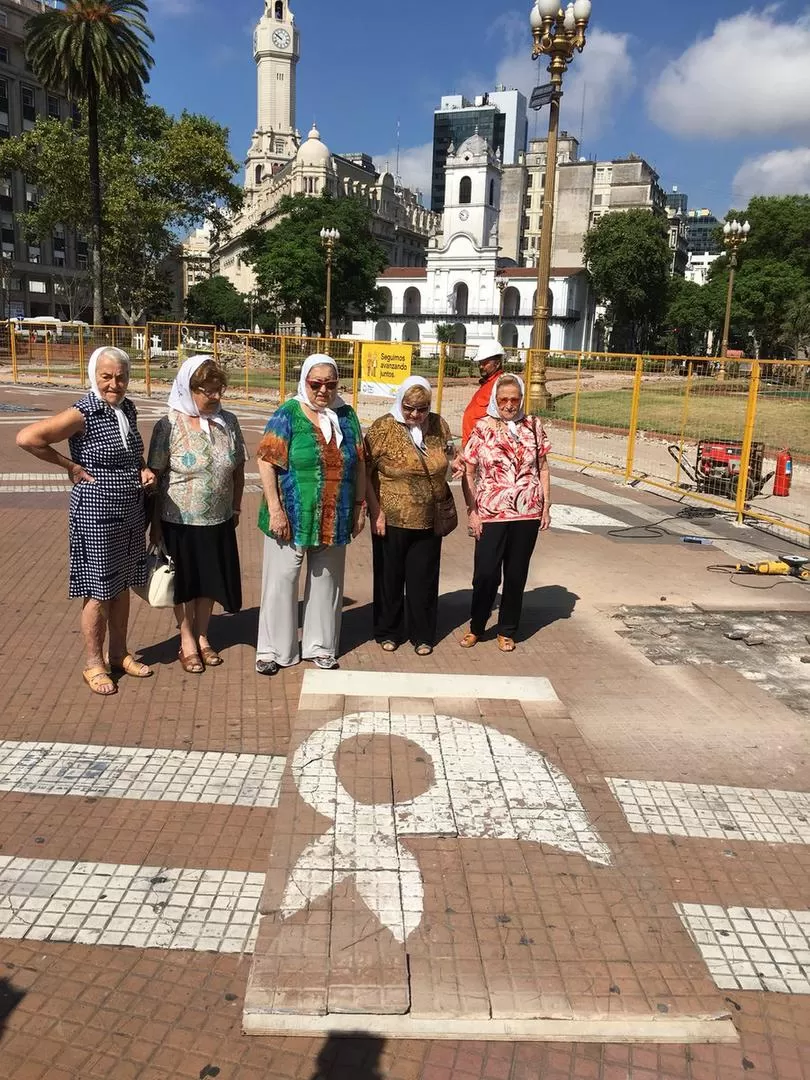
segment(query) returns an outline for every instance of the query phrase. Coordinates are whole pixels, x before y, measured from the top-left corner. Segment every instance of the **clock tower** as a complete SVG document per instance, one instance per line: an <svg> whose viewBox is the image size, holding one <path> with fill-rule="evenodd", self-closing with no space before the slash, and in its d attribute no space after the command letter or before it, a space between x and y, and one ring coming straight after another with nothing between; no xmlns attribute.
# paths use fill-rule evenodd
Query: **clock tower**
<svg viewBox="0 0 810 1080"><path fill-rule="evenodd" d="M246 188L255 189L269 176L294 157L300 141L295 125L296 83L296 68L300 53L299 33L288 0L265 0L265 10L254 32L253 51L257 69L257 126L247 159Z"/></svg>

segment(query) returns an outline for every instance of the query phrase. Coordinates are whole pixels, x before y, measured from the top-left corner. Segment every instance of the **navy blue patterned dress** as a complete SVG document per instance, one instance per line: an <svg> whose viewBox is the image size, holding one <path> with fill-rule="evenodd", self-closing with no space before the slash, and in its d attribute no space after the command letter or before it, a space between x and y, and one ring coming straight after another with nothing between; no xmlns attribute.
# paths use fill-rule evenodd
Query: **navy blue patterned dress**
<svg viewBox="0 0 810 1080"><path fill-rule="evenodd" d="M84 416L85 430L69 439L70 457L95 479L96 483L80 482L74 486L71 494L69 516L69 596L106 600L113 599L126 588L147 583L146 565L144 499L140 471L143 458L143 443L137 428L137 415L134 405L125 397L122 406L131 427L126 450L123 445L115 410L89 393L74 405Z"/></svg>

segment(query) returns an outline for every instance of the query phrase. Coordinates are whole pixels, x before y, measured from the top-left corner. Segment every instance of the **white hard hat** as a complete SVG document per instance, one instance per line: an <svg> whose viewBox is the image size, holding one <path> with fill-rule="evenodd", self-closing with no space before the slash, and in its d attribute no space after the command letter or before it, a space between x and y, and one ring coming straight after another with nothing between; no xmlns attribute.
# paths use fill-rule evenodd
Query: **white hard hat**
<svg viewBox="0 0 810 1080"><path fill-rule="evenodd" d="M504 355L504 346L498 341L493 339L489 341L485 341L480 344L476 353L475 362L480 364L491 358Z"/></svg>

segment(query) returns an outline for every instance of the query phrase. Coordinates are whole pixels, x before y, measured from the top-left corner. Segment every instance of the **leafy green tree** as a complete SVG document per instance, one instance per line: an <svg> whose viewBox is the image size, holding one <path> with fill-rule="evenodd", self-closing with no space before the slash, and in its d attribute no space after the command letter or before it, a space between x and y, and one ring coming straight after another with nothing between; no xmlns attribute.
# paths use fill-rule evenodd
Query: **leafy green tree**
<svg viewBox="0 0 810 1080"><path fill-rule="evenodd" d="M609 305L608 322L612 328L610 346L612 350L628 347L633 351L642 351L648 347L665 313L670 275L670 254L665 223L657 216L641 209L606 214L586 234L583 247L586 262L598 301Z"/></svg>
<svg viewBox="0 0 810 1080"><path fill-rule="evenodd" d="M102 191L99 138L99 111L102 94L119 103L141 98L153 61L145 42L155 40L146 20L147 4L142 0L65 0L60 8L48 8L33 16L27 23L25 50L34 75L46 88L64 92L71 100L83 102L87 128L90 201L90 244L92 257L94 322L101 323L104 316L102 240L103 236Z"/></svg>
<svg viewBox="0 0 810 1080"><path fill-rule="evenodd" d="M216 227L223 223L223 208L238 208L243 194L233 181L239 168L227 149L228 131L206 117L184 113L176 120L159 107L137 99L123 105L102 97L100 109L100 161L104 192L103 260L106 291L120 318L131 324L168 310L166 261L177 249L177 233L208 217ZM88 180L89 127L85 121L79 127L53 120L39 119L32 130L0 143L0 172L19 168L41 189L38 205L19 217L28 236L43 236L60 223L86 236L92 230L93 209Z"/></svg>
<svg viewBox="0 0 810 1080"><path fill-rule="evenodd" d="M710 297L705 287L676 275L669 282L666 311L664 318L665 332L659 343L666 353L688 356L697 356L705 353L707 335L713 324Z"/></svg>
<svg viewBox="0 0 810 1080"><path fill-rule="evenodd" d="M741 253L740 263L735 276L729 339L732 346L744 349L752 342L755 355L766 357L781 357L785 354L784 329L785 313L792 301L807 290L808 282L801 270L795 263L769 258L749 258L747 251L744 258ZM729 272L726 258L721 258L713 265L709 283L706 287L711 293L710 302L718 335L722 333Z"/></svg>
<svg viewBox="0 0 810 1080"><path fill-rule="evenodd" d="M326 254L320 236L321 227L338 228L341 237L334 247L332 275L332 311L338 320L344 319L350 311L358 316L377 313L382 307L376 279L386 265L385 253L371 234L371 212L361 201L351 198L335 198L325 194L318 198L301 195L283 197L278 206L279 222L269 231L254 230L248 238L247 257L255 270L259 293L271 298L284 319L300 317L310 333L325 331Z"/></svg>
<svg viewBox="0 0 810 1080"><path fill-rule="evenodd" d="M785 263L797 267L810 282L810 195L791 195L787 196L753 196L745 210L730 210L727 216L728 220L750 221L751 229L747 242L740 250L740 263L763 260Z"/></svg>
<svg viewBox="0 0 810 1080"><path fill-rule="evenodd" d="M810 354L810 290L796 297L789 302L784 314L782 325L782 339L795 358L808 358Z"/></svg>
<svg viewBox="0 0 810 1080"><path fill-rule="evenodd" d="M248 310L245 298L228 279L222 276L214 276L193 286L189 291L186 303L186 308L189 320L196 323L212 325L231 330L247 326Z"/></svg>

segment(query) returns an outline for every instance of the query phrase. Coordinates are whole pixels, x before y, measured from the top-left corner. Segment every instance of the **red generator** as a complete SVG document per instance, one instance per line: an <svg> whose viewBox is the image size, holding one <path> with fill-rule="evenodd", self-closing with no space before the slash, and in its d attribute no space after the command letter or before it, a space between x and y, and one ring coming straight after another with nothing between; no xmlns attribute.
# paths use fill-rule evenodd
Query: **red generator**
<svg viewBox="0 0 810 1080"><path fill-rule="evenodd" d="M668 446L669 452L693 483L697 492L716 496L732 501L736 498L740 472L742 452L742 441L716 439L712 440L701 440L697 445L696 456L694 465L686 460L679 446L675 444ZM746 490L746 500L758 497L770 479L779 476L779 457L776 471L763 474L765 446L760 442L752 442ZM788 451L784 451L790 464L783 462L782 469L788 479L774 481L774 495L778 484L785 489L777 493L785 495L789 493L792 462Z"/></svg>

